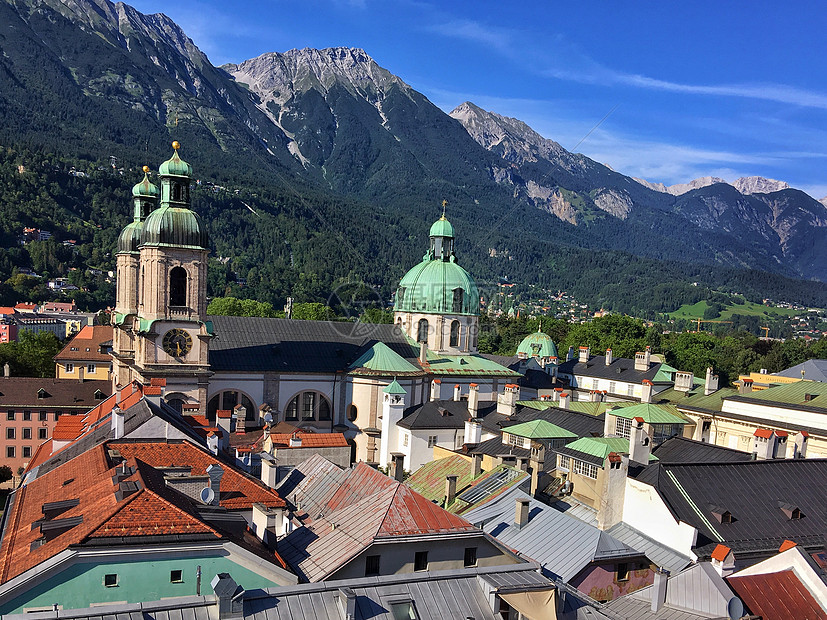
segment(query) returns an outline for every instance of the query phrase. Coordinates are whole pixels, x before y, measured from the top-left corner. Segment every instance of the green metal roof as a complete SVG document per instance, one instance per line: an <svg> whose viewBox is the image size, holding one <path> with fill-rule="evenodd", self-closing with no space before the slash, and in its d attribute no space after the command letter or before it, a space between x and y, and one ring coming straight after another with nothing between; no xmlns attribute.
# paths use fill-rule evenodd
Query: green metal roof
<svg viewBox="0 0 827 620"><path fill-rule="evenodd" d="M686 423L686 419L682 416L675 406L671 405L659 405L647 403L643 403L619 408L608 411L613 416L629 419L639 417L643 419L645 423L652 424L682 424Z"/></svg>
<svg viewBox="0 0 827 620"><path fill-rule="evenodd" d="M132 193L133 197L142 197L155 198L159 196L159 191L158 187L149 181L146 171L143 180L132 187Z"/></svg>
<svg viewBox="0 0 827 620"><path fill-rule="evenodd" d="M685 407L713 412L721 412L723 399L738 393L736 388L721 388L709 395L704 395L704 386L700 385L687 392L675 390L674 387L656 394L655 398L667 401L678 408Z"/></svg>
<svg viewBox="0 0 827 620"><path fill-rule="evenodd" d="M566 445L566 448L575 451L602 459L604 459L612 452L623 454L629 454L629 440L622 437L584 437ZM650 462L658 460L655 456L650 454L649 458Z"/></svg>
<svg viewBox="0 0 827 620"><path fill-rule="evenodd" d="M352 374L374 374L395 375L422 374L421 370L406 360L382 342L376 342L350 365L348 369Z"/></svg>
<svg viewBox="0 0 827 620"><path fill-rule="evenodd" d="M208 236L205 228L199 216L191 210L185 207L173 206L166 204L151 212L144 222L141 237L141 245L208 249Z"/></svg>
<svg viewBox="0 0 827 620"><path fill-rule="evenodd" d="M661 365L654 377L652 382L669 382L673 381L673 374L680 371L675 368L665 363L661 363Z"/></svg>
<svg viewBox="0 0 827 620"><path fill-rule="evenodd" d="M576 412L597 416L603 413L608 409L614 407L619 408L635 406L637 403L624 401L607 403L608 402L576 401L571 401L567 409ZM544 410L550 407L558 408L559 403L551 401L531 400L518 401L517 404L539 410Z"/></svg>
<svg viewBox="0 0 827 620"><path fill-rule="evenodd" d="M394 311L446 314L475 315L479 314L479 294L476 284L470 274L453 260L431 259L426 258L407 272L400 281L395 300ZM457 288L462 290L462 302L458 312L454 312L454 292Z"/></svg>
<svg viewBox="0 0 827 620"><path fill-rule="evenodd" d="M159 168L159 175L164 176L175 176L190 177L192 174L192 166L179 157L176 143L172 143L175 150L172 157L168 160L162 163Z"/></svg>
<svg viewBox="0 0 827 620"><path fill-rule="evenodd" d="M400 385L394 377L392 382L387 386L383 390L384 393L391 394L396 394L407 395L407 391Z"/></svg>
<svg viewBox="0 0 827 620"><path fill-rule="evenodd" d="M430 373L440 376L493 376L517 379L523 376L521 374L479 355L444 355L434 352L429 349L426 353L426 360L425 369Z"/></svg>
<svg viewBox="0 0 827 620"><path fill-rule="evenodd" d="M127 253L138 254L138 249L140 244L142 231L143 227L143 223L139 221L132 221L120 232L117 242L117 253Z"/></svg>
<svg viewBox="0 0 827 620"><path fill-rule="evenodd" d="M431 226L429 234L430 237L449 237L454 238L454 228L444 215Z"/></svg>
<svg viewBox="0 0 827 620"><path fill-rule="evenodd" d="M762 390L753 391L746 394L738 394L737 396L751 400L762 401L778 405L801 405L819 408L827 408L827 383L807 380L779 385Z"/></svg>
<svg viewBox="0 0 827 620"><path fill-rule="evenodd" d="M549 439L573 437L577 437L577 435L545 420L536 420L507 427L503 431L510 434L531 439Z"/></svg>
<svg viewBox="0 0 827 620"><path fill-rule="evenodd" d="M558 357L557 347L549 335L538 330L538 332L530 334L523 339L517 349L517 356L522 354L528 357L539 357L543 358Z"/></svg>

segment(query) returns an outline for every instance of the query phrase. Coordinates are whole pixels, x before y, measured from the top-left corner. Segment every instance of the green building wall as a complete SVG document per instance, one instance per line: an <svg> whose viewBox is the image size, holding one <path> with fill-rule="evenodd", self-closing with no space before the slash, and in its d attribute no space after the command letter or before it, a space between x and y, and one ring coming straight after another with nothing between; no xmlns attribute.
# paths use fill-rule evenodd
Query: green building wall
<svg viewBox="0 0 827 620"><path fill-rule="evenodd" d="M201 595L213 594L209 583L217 573L224 572L230 573L234 580L245 589L274 587L278 584L234 562L226 557L205 554L177 559L123 560L108 562L97 558L95 562L78 562L15 598L0 605L0 614L23 613L24 608L50 607L56 603L64 609L86 608L94 603L117 602L132 603L157 600L168 597L196 595L196 567L201 566ZM103 584L106 574L117 574L118 586L108 587ZM171 583L171 571L182 570L182 583Z"/></svg>

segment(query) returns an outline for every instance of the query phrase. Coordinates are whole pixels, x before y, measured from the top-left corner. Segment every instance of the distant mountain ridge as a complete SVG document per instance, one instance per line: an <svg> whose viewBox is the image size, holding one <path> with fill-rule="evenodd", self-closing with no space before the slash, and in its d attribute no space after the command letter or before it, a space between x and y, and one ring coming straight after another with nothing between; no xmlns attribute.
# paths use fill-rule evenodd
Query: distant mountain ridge
<svg viewBox="0 0 827 620"><path fill-rule="evenodd" d="M827 222L824 206L793 189L746 195L728 185L699 186L678 196L647 186L541 136L523 122L486 111L468 102L448 115L359 48L306 49L272 53L217 69L173 21L162 15L144 15L125 4L99 0L1 0L0 9L0 111L7 123L0 128L1 142L28 141L83 154L106 152L140 166L150 153L166 153L170 136L181 139L196 170L215 179L280 184L299 194L310 190L324 204L350 200L371 210L375 221L360 221L362 211L337 206L333 219L336 229L364 237L368 225L375 255L394 256L400 270L418 251L415 238L444 198L466 241L464 254L482 277L506 277L515 269L541 277L548 257L567 248L622 251L645 257L761 269L789 276L826 279L827 250L821 242ZM329 235L329 221L307 220L312 235ZM225 244L226 233L218 221L209 223L217 243Z"/></svg>
<svg viewBox="0 0 827 620"><path fill-rule="evenodd" d="M669 186L659 182L651 182L644 179L633 177L635 181L653 190L677 196L684 194L692 190L719 183L728 184L734 187L741 193L746 195L760 193L770 193L791 188L788 183L758 176L742 177L731 183L719 177L706 176L698 178L686 183L676 184Z"/></svg>

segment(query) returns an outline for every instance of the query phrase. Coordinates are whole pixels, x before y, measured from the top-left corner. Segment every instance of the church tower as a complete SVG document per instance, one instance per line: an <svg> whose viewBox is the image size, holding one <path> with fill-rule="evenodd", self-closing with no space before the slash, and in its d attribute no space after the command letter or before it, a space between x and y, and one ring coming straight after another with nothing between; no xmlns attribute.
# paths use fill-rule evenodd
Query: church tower
<svg viewBox="0 0 827 620"><path fill-rule="evenodd" d="M432 225L429 234L429 248L422 261L407 272L401 280L397 290L394 309L396 322L409 337L419 343L425 343L428 349L447 355L473 354L477 353L478 318L480 301L477 286L470 274L457 263L454 251L455 234L454 229L444 214Z"/></svg>
<svg viewBox="0 0 827 620"><path fill-rule="evenodd" d="M131 333L132 349L128 351L115 347L115 381L121 384L136 379L147 385L153 377L166 379L165 400L178 408L187 403L198 403L202 412L206 411L207 386L210 373L208 363L208 347L212 334L211 325L206 322L206 292L208 241L206 230L198 215L190 209L191 166L178 156L178 142L173 142L174 154L159 167L160 205L143 216L137 243L137 266L134 251L122 252L119 242L119 261L118 306L114 323L119 329ZM136 201L136 220L126 228L120 237L128 236L126 230L135 225L138 217L138 207ZM127 285L121 286L121 265ZM134 293L125 291L134 282ZM128 373L118 366L129 365ZM136 277L131 280L134 267Z"/></svg>

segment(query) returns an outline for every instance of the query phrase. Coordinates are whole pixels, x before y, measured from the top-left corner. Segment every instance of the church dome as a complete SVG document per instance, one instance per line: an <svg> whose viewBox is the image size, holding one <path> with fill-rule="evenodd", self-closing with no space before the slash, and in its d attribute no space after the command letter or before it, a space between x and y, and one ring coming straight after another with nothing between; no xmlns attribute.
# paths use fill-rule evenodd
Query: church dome
<svg viewBox="0 0 827 620"><path fill-rule="evenodd" d="M529 335L524 338L518 347L517 352L518 356L527 358L536 357L545 358L558 357L556 345L548 334L542 332L538 331Z"/></svg>
<svg viewBox="0 0 827 620"><path fill-rule="evenodd" d="M208 236L205 228L199 216L188 208L164 205L151 212L143 224L141 235L141 245L154 246L165 246L208 249Z"/></svg>
<svg viewBox="0 0 827 620"><path fill-rule="evenodd" d="M192 174L192 166L180 158L178 154L179 143L177 141L172 143L174 150L173 156L168 160L162 163L159 168L159 176L173 176L190 177Z"/></svg>
<svg viewBox="0 0 827 620"><path fill-rule="evenodd" d="M148 166L144 166L145 175L142 181L133 186L132 191L132 196L135 197L158 198L159 194L158 187L150 182L147 174L149 170Z"/></svg>
<svg viewBox="0 0 827 620"><path fill-rule="evenodd" d="M132 221L122 231L118 237L117 248L118 253L138 253L138 248L140 244L143 223L139 221Z"/></svg>
<svg viewBox="0 0 827 620"><path fill-rule="evenodd" d="M476 285L469 273L455 262L438 259L426 259L408 271L401 280L396 295L394 311L424 313L477 315L479 311L479 293Z"/></svg>
<svg viewBox="0 0 827 620"><path fill-rule="evenodd" d="M455 237L453 225L448 221L444 215L432 225L429 234L430 237Z"/></svg>

